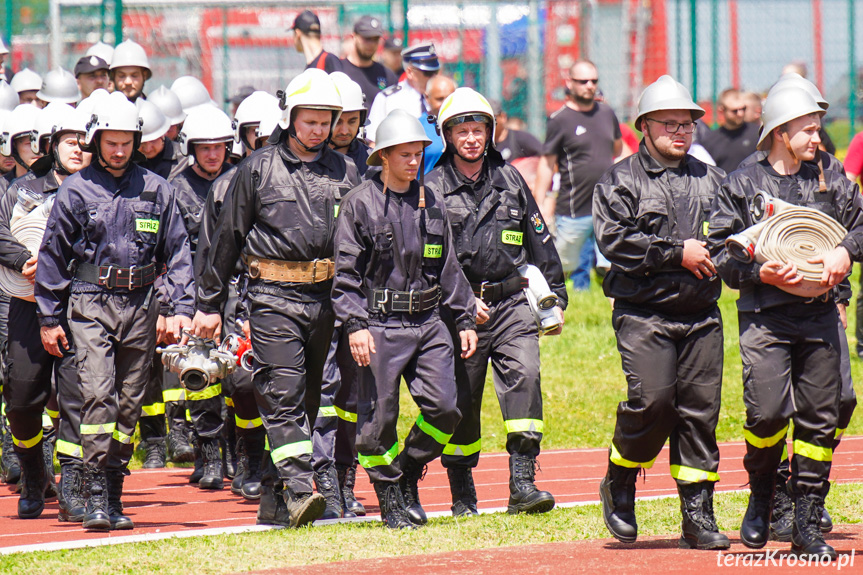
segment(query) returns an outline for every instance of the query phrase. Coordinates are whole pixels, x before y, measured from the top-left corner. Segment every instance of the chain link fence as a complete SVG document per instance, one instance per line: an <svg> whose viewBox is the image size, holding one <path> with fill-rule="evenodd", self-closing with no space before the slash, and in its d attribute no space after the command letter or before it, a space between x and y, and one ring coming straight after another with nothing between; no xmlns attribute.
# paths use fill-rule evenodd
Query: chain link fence
<svg viewBox="0 0 863 575"><path fill-rule="evenodd" d="M274 93L305 67L303 55L295 50L290 27L297 13L308 7L321 17L324 49L344 57L354 22L365 13L378 17L392 36L401 37L407 29L409 44L433 40L447 75L503 101L509 117L521 119L538 137L543 133L545 116L564 103L563 78L572 63L583 57L597 63L604 97L623 121L632 119L640 90L660 75L668 72L687 85L711 115L718 93L731 86L764 94L786 64L799 61L832 104L827 118L841 128L837 143L846 142L860 108L859 71L861 32L855 25L855 0L559 0L436 2L418 0L317 2L238 0L3 0L5 40L11 49L11 66L15 70L28 66L42 73L57 64L70 69L87 47L100 39L112 45L121 39L133 39L147 48L154 73L148 90L186 73L202 78L217 100L223 100L247 84Z"/></svg>

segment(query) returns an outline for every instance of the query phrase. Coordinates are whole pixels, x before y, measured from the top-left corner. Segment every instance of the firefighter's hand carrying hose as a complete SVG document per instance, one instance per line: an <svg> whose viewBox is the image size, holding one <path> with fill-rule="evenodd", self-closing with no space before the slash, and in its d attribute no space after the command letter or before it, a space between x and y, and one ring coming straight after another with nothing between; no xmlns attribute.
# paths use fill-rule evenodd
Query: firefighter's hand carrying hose
<svg viewBox="0 0 863 575"><path fill-rule="evenodd" d="M759 192L752 201L751 209L753 217L758 223L726 240L726 247L734 258L747 263L754 261L759 263L780 262L784 265L767 269L767 276L786 283L776 286L787 292L803 297L818 297L824 294L842 278L841 270L847 267L839 260L842 256L834 251L848 232L837 221L820 211L806 207L796 206L771 197L763 192Z"/></svg>
<svg viewBox="0 0 863 575"><path fill-rule="evenodd" d="M31 252L34 256L38 253L46 227L47 220L53 205L53 197L43 203L34 207L25 205L20 201L15 205L10 222L10 230L13 236ZM32 302L35 301L33 283L21 273L0 265L0 290L13 297ZM28 262L32 261L32 257Z"/></svg>

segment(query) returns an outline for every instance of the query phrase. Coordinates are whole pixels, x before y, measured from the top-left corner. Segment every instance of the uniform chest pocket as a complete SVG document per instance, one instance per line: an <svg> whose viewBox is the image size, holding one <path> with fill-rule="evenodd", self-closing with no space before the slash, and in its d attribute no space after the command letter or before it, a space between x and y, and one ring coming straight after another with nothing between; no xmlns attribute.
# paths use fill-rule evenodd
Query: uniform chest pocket
<svg viewBox="0 0 863 575"><path fill-rule="evenodd" d="M491 239L505 250L511 250L516 251L520 250L523 244L523 232L521 231L523 215L523 210L518 206L503 204L496 209L495 214L495 218L497 225L493 232L497 237Z"/></svg>
<svg viewBox="0 0 863 575"><path fill-rule="evenodd" d="M393 254L394 240L394 232L392 224L385 224L375 228L373 233L374 249L378 257L384 259L391 259Z"/></svg>
<svg viewBox="0 0 863 575"><path fill-rule="evenodd" d="M637 221L637 226L642 232L652 234L663 236L669 235L669 212L667 203L663 199L657 198L643 198L639 203L636 217Z"/></svg>
<svg viewBox="0 0 863 575"><path fill-rule="evenodd" d="M300 219L298 211L298 188L294 186L270 186L260 190L259 195L261 206L260 219L273 229L299 229Z"/></svg>
<svg viewBox="0 0 863 575"><path fill-rule="evenodd" d="M137 202L133 208L133 215L131 223L133 237L138 242L151 245L156 243L161 223L161 209L157 204L149 202Z"/></svg>
<svg viewBox="0 0 863 575"><path fill-rule="evenodd" d="M435 219L427 219L425 227L426 231L423 248L423 263L426 265L437 265L441 263L443 259L444 251L443 243L446 223L446 220L434 218Z"/></svg>

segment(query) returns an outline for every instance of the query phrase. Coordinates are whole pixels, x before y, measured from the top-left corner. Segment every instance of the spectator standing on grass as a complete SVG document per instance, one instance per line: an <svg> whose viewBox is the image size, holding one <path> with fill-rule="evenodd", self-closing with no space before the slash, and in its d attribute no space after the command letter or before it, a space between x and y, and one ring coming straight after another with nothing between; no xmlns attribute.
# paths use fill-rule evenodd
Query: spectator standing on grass
<svg viewBox="0 0 863 575"><path fill-rule="evenodd" d="M741 161L754 152L759 130L758 125L745 122L744 117L747 109L743 93L735 89L726 89L720 94L718 109L722 116L722 122L716 129L706 132L700 142L714 160L717 166L727 173L737 169Z"/></svg>
<svg viewBox="0 0 863 575"><path fill-rule="evenodd" d="M316 68L329 73L342 70L342 61L335 55L323 50L321 39L321 24L317 15L309 10L304 10L295 19L292 27L296 51L304 54L307 64L307 68Z"/></svg>
<svg viewBox="0 0 863 575"><path fill-rule="evenodd" d="M705 115L683 85L664 75L645 89L639 100L635 125L644 135L637 153L619 162L600 178L592 198L598 247L612 264L603 282L604 293L615 300L612 321L628 386L628 398L619 404L606 475L599 486L604 522L614 537L625 543L636 542L637 526L634 505L636 481L640 468L651 468L666 440L670 438L670 471L677 484L683 518L681 548L728 549L730 540L718 531L713 512L714 485L718 480L719 451L714 434L719 417L723 362L723 322L716 302L722 289L705 246L706 232L705 217L725 173L688 155L696 120Z"/></svg>
<svg viewBox="0 0 863 575"><path fill-rule="evenodd" d="M622 144L619 122L611 108L596 100L599 78L596 66L586 59L573 64L565 81L568 96L566 104L548 118L546 137L542 152L543 156L538 166L534 195L546 221L553 216L557 225L555 243L566 275L578 268L582 249L585 243L595 241L591 213L591 201L594 185L606 170L612 166L615 157L621 154ZM555 171L560 172L560 189L556 202L547 197ZM608 266L603 257L597 254L599 265Z"/></svg>

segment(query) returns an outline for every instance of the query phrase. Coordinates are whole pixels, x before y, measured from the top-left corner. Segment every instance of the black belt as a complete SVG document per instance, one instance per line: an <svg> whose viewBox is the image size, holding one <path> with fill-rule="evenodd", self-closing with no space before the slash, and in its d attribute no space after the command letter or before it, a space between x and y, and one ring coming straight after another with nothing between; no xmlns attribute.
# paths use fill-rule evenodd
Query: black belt
<svg viewBox="0 0 863 575"><path fill-rule="evenodd" d="M470 283L475 296L486 302L493 302L501 300L522 290L529 287L529 280L519 275L516 275L507 279L497 282L492 282Z"/></svg>
<svg viewBox="0 0 863 575"><path fill-rule="evenodd" d="M111 289L118 288L125 288L130 290L144 287L153 284L157 278L167 270L165 265L152 263L145 266L125 268L111 265L103 266L97 266L86 262L78 263L75 273L75 279Z"/></svg>
<svg viewBox="0 0 863 575"><path fill-rule="evenodd" d="M424 312L435 308L439 304L441 293L440 286L435 286L426 290L399 291L386 288L373 290L370 300L372 310L379 310L384 313L406 313L411 314Z"/></svg>

